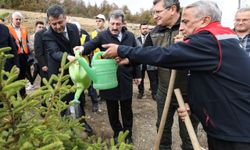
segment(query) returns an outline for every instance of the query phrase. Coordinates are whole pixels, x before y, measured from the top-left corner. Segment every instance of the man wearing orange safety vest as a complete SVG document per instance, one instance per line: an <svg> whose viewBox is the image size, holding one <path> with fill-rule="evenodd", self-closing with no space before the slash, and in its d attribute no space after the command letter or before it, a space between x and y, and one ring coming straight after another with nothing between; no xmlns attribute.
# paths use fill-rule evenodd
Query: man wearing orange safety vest
<svg viewBox="0 0 250 150"><path fill-rule="evenodd" d="M15 43L17 47L17 51L19 59L20 68L20 72L18 77L19 81L21 79L25 79L26 74L28 65L27 61L28 59L29 50L28 45L28 34L26 29L22 26L21 25L22 14L19 12L14 12L12 15L12 21L11 25L8 25L9 30L15 41ZM26 94L25 88L22 88L20 92L21 96L23 96L23 98Z"/></svg>

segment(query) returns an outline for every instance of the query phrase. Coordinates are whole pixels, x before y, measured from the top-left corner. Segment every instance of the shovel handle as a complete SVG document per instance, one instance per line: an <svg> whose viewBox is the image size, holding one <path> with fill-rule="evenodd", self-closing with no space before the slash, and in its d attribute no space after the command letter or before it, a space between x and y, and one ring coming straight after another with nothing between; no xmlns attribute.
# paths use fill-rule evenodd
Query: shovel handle
<svg viewBox="0 0 250 150"><path fill-rule="evenodd" d="M174 86L176 75L177 71L175 70L171 70L170 82L169 83L168 88L167 95L164 107L162 114L160 125L158 130L156 139L154 144L154 148L152 149L156 150L160 150L159 149L160 142L164 128L166 121L168 113L169 107L171 102Z"/></svg>
<svg viewBox="0 0 250 150"><path fill-rule="evenodd" d="M196 135L189 116L188 114L185 118L185 123L189 136L191 140L191 142L193 146L194 150L199 150L203 149L201 148ZM185 109L185 106L183 98L181 94L181 93L180 89L175 89L174 91L179 105L180 107L184 107Z"/></svg>

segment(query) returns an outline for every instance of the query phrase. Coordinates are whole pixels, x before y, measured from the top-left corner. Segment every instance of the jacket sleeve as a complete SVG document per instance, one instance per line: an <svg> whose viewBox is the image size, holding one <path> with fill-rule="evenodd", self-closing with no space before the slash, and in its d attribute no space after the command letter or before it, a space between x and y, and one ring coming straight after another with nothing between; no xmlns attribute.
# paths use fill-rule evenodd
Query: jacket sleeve
<svg viewBox="0 0 250 150"><path fill-rule="evenodd" d="M153 44L150 33L149 33L145 40L145 42L143 46L145 47L148 46L153 46Z"/></svg>
<svg viewBox="0 0 250 150"><path fill-rule="evenodd" d="M40 67L42 67L47 66L46 57L48 56L46 56L43 42L42 38L43 34L43 32L39 32L35 34L34 40L34 44L35 56L37 60Z"/></svg>
<svg viewBox="0 0 250 150"><path fill-rule="evenodd" d="M118 55L123 58L127 57L133 63L140 63L163 67L167 68L180 69L187 69L199 71L200 70L206 70L208 71L215 70L217 65L219 61L219 55L217 43L211 34L205 33L200 33L193 36L189 39L184 42L180 42L172 45L168 48L156 46L151 46L140 48L142 47L134 47L136 48L125 46L119 46L118 51Z"/></svg>
<svg viewBox="0 0 250 150"><path fill-rule="evenodd" d="M102 42L101 38L101 34L98 34L94 39L84 43L83 48L84 46L84 50L82 54L84 55L88 55L92 53L91 52L95 50L96 48L100 48L102 43L101 40Z"/></svg>
<svg viewBox="0 0 250 150"><path fill-rule="evenodd" d="M140 66L142 65L138 64L134 64L136 63L132 64L133 66L133 77L134 79L139 78L141 78L141 67ZM134 47L137 46L137 43L135 38L130 38L133 39L134 39L133 44Z"/></svg>
<svg viewBox="0 0 250 150"><path fill-rule="evenodd" d="M59 46L56 41L51 38L47 37L46 38L46 33L43 38L43 39L47 39L44 42L45 48L47 51L48 55L54 59L55 61L60 62L61 62L61 60L63 56L63 52L61 51Z"/></svg>
<svg viewBox="0 0 250 150"><path fill-rule="evenodd" d="M14 41L13 37L11 36L9 36L9 44L12 49L11 52L11 54L15 55L14 56L14 60L13 58L14 62L14 65L17 65L15 66L20 67L19 58L17 50L17 46L15 42Z"/></svg>

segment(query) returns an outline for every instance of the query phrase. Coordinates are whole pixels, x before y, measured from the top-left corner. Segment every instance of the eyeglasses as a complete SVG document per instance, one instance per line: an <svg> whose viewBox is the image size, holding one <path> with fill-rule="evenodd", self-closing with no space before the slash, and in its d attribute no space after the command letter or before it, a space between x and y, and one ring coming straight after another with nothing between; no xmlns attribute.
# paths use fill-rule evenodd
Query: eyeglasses
<svg viewBox="0 0 250 150"><path fill-rule="evenodd" d="M163 11L168 10L173 6L171 5L172 6L167 6L165 9L161 10L155 10L150 13L154 16L155 15L159 16L157 15L160 15Z"/></svg>

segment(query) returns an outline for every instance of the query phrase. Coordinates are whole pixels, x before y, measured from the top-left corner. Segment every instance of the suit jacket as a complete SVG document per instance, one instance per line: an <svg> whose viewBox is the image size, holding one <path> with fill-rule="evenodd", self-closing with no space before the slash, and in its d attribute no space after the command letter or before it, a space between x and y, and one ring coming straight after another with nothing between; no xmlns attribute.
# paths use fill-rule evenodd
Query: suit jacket
<svg viewBox="0 0 250 150"><path fill-rule="evenodd" d="M35 58L37 59L39 67L41 67L41 68L45 66L48 66L47 61L47 51L45 50L43 38L44 33L48 30L45 28L44 29L36 33L34 39L34 44Z"/></svg>
<svg viewBox="0 0 250 150"><path fill-rule="evenodd" d="M64 37L63 34L58 33L54 31L51 27L44 33L43 39L45 46L46 51L47 49L48 65L48 70L49 78L52 74L56 74L56 76L59 72L60 65L63 55L64 51L65 52L71 55L74 55L73 48L80 45L80 41L79 32L77 26L73 24L69 23L67 23L66 26L68 34L69 40Z"/></svg>
<svg viewBox="0 0 250 150"><path fill-rule="evenodd" d="M6 60L6 62L4 68L6 71L10 71L13 66L16 65L18 68L19 66L19 62L17 52L17 47L13 40L12 36L10 35L9 30L5 25L1 24L0 25L0 48L6 47L10 47L13 49L7 52L6 53L6 54L10 54L14 55L14 57Z"/></svg>

